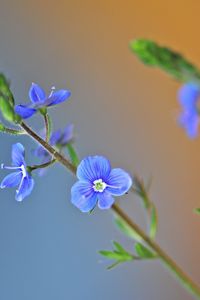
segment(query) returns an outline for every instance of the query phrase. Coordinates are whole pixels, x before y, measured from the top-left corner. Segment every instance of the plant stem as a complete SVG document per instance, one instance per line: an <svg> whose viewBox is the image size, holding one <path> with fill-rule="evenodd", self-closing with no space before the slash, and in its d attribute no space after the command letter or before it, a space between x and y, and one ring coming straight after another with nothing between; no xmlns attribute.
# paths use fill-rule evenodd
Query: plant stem
<svg viewBox="0 0 200 300"><path fill-rule="evenodd" d="M30 172L35 170L48 167L56 162L56 159L53 159L45 163L31 166L26 167L28 168Z"/></svg>
<svg viewBox="0 0 200 300"><path fill-rule="evenodd" d="M142 237L143 241L156 253L163 263L179 280L184 287L192 294L198 299L200 299L200 287L186 274L184 272L160 247L155 241L154 241L136 224L129 217L117 204L113 204L112 209L114 212L116 214L126 222L138 235ZM34 140L35 140L39 143L57 160L67 168L74 174L76 174L76 168L68 160L42 139L29 127L22 121L21 126Z"/></svg>
<svg viewBox="0 0 200 300"><path fill-rule="evenodd" d="M50 138L51 132L51 121L50 117L48 113L46 113L45 112L44 117L46 132L46 136L45 140L48 144Z"/></svg>

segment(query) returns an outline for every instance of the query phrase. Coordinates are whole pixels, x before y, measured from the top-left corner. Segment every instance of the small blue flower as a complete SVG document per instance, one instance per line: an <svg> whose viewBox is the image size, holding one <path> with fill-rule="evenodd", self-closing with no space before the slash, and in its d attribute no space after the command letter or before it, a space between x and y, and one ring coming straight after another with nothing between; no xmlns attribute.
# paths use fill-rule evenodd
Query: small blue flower
<svg viewBox="0 0 200 300"><path fill-rule="evenodd" d="M180 126L184 128L189 138L196 138L198 135L198 128L200 119L198 105L200 98L200 87L194 84L190 83L183 85L180 89L178 95L179 102L182 107L182 111L178 119Z"/></svg>
<svg viewBox="0 0 200 300"><path fill-rule="evenodd" d="M60 129L52 133L50 138L49 143L51 146L64 147L73 140L74 132L74 125L72 124L68 124L63 131ZM50 161L51 159L51 155L41 146L40 146L34 151L34 155L42 159L42 163L46 163ZM39 169L39 175L43 175L46 171L46 169Z"/></svg>
<svg viewBox="0 0 200 300"><path fill-rule="evenodd" d="M100 209L109 209L114 202L114 198L111 196L121 196L125 194L130 188L132 184L132 180L129 174L123 170L118 168L111 169L110 163L105 157L101 156L89 156L82 160L77 169L77 176L79 181L74 184L71 189L71 202L78 208L83 212L88 212L95 208L97 202Z"/></svg>
<svg viewBox="0 0 200 300"><path fill-rule="evenodd" d="M21 201L30 194L34 186L34 181L31 176L31 175L27 170L25 160L25 151L23 145L19 143L17 143L12 146L12 165L11 167L5 166L3 163L1 166L2 169L5 169L14 170L14 172L6 176L1 183L0 187L2 188L19 186L18 187L17 191L16 189L16 194L15 198L17 201Z"/></svg>
<svg viewBox="0 0 200 300"><path fill-rule="evenodd" d="M53 87L49 96L46 96L45 92L38 84L32 83L32 84L29 91L29 97L31 101L31 103L26 105L16 105L15 108L15 112L19 115L24 119L26 119L30 117L37 112L37 110L55 105L61 103L65 101L70 97L71 93L70 91L66 90L60 90L55 92L54 90L55 88Z"/></svg>

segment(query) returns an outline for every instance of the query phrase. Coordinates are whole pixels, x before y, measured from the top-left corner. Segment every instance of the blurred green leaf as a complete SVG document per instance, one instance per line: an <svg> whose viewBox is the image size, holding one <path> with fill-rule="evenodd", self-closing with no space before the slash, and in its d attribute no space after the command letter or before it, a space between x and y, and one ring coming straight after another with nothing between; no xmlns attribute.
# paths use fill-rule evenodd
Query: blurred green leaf
<svg viewBox="0 0 200 300"><path fill-rule="evenodd" d="M7 101L8 100L4 98L4 97L0 95L0 109L2 113L2 114L5 119L6 120L10 122L15 122L15 114L13 106Z"/></svg>
<svg viewBox="0 0 200 300"><path fill-rule="evenodd" d="M136 243L135 246L135 251L140 258L151 259L156 258L156 256L152 251L147 248L142 244L140 243Z"/></svg>
<svg viewBox="0 0 200 300"><path fill-rule="evenodd" d="M153 67L157 67L163 70L176 79L184 82L191 81L195 81L200 82L200 70L193 64L185 58L179 53L174 51L171 49L166 47L160 46L155 42L151 40L143 39L137 39L130 42L130 47L133 53L145 64Z"/></svg>
<svg viewBox="0 0 200 300"><path fill-rule="evenodd" d="M124 260L123 258L123 254L119 253L121 252L116 252L104 250L102 250L98 252L103 256L107 257L109 259L120 260Z"/></svg>
<svg viewBox="0 0 200 300"><path fill-rule="evenodd" d="M67 149L72 163L76 168L79 164L80 163L78 155L75 149L71 143L68 143L67 145Z"/></svg>
<svg viewBox="0 0 200 300"><path fill-rule="evenodd" d="M116 225L121 232L132 239L136 240L137 241L142 241L142 240L141 236L132 229L124 220L117 216L116 216L114 220Z"/></svg>
<svg viewBox="0 0 200 300"><path fill-rule="evenodd" d="M150 232L149 234L152 239L154 239L156 235L157 231L158 223L158 218L155 206L152 202L151 205L151 213L150 228Z"/></svg>
<svg viewBox="0 0 200 300"><path fill-rule="evenodd" d="M1 73L0 74L0 95L3 96L7 99L11 106L14 106L14 98L12 93L10 89L10 85L8 81L5 76Z"/></svg>
<svg viewBox="0 0 200 300"><path fill-rule="evenodd" d="M194 212L199 215L200 215L200 208L196 208L195 210L194 208Z"/></svg>

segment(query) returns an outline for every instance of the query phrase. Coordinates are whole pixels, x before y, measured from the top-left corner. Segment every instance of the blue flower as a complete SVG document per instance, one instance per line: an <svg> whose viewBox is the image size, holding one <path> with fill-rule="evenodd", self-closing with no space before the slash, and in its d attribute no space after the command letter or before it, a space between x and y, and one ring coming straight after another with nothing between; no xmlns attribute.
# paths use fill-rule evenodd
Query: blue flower
<svg viewBox="0 0 200 300"><path fill-rule="evenodd" d="M29 91L29 97L31 101L31 103L26 105L16 105L15 108L15 112L19 115L24 119L26 119L30 117L37 112L37 110L55 105L61 103L65 101L70 97L71 93L70 91L66 90L60 90L55 92L53 87L51 91L49 96L46 96L45 92L38 84L32 83L32 84Z"/></svg>
<svg viewBox="0 0 200 300"><path fill-rule="evenodd" d="M68 124L63 131L60 129L52 133L50 138L49 143L52 146L56 146L60 148L64 147L73 140L74 132L74 125L72 124ZM42 163L46 163L50 161L51 160L51 156L48 151L47 151L41 146L40 146L34 151L34 155L42 159ZM39 169L39 175L43 175L45 173L46 169Z"/></svg>
<svg viewBox="0 0 200 300"><path fill-rule="evenodd" d="M129 174L123 170L118 168L111 169L110 163L105 157L101 156L89 156L82 160L77 169L77 176L79 181L75 183L72 187L71 192L71 202L78 208L83 212L88 212L95 208L97 202L100 209L109 209L114 202L113 196L121 196L125 194L130 188L132 184L132 180Z"/></svg>
<svg viewBox="0 0 200 300"><path fill-rule="evenodd" d="M34 181L31 176L31 175L27 170L26 164L25 161L25 151L23 145L19 143L17 143L12 146L12 165L11 167L5 166L3 163L1 166L2 169L6 169L13 170L14 172L6 176L1 183L0 187L3 189L3 188L10 187L14 187L18 186L18 190L17 188L16 193L15 199L18 201L21 201L30 194L34 186Z"/></svg>
<svg viewBox="0 0 200 300"><path fill-rule="evenodd" d="M200 87L194 84L190 83L183 85L180 89L178 95L179 103L180 103L182 107L182 111L179 117L178 121L181 127L185 129L187 134L189 138L194 138L198 136L198 128L200 119L199 114L198 106L200 98Z"/></svg>

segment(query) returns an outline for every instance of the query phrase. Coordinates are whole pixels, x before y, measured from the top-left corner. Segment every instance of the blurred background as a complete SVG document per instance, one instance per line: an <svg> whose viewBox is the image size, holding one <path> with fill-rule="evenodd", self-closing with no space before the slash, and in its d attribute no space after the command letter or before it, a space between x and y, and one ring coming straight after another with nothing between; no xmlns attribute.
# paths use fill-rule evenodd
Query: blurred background
<svg viewBox="0 0 200 300"><path fill-rule="evenodd" d="M28 90L32 81L40 84L48 91L53 84L58 88L69 88L73 93L70 101L51 110L55 129L63 127L70 122L75 123L76 146L81 157L91 154L103 154L110 158L113 166L126 168L132 175L136 173L148 180L152 176L151 198L156 204L159 214L159 231L157 239L160 245L200 284L199 254L200 250L200 218L193 213L193 208L200 206L200 186L199 182L200 156L200 139L189 141L183 130L177 126L176 120L179 110L176 96L179 85L160 71L146 68L131 53L128 47L129 40L142 37L153 39L161 44L170 46L183 53L195 63L200 65L199 22L200 1L196 0L174 1L148 0L116 1L109 0L61 1L0 0L0 71L5 73L12 81L12 88L18 103L28 100ZM75 180L65 169L58 165L50 169L45 177L36 179L36 186L31 196L21 203L17 203L14 198L14 190L1 190L0 198L0 300L59 300L74 299L119 300L123 299L146 300L193 299L158 262L137 262L122 265L111 271L106 271L107 262L96 252L101 249L111 249L111 240L122 242L130 251L133 247L132 242L123 237L114 226L111 212L102 212L97 210L90 216L80 213L70 202L70 189ZM120 205L145 229L145 215L140 206L140 201L133 194L120 199ZM10 164L10 152L12 144L20 139L1 135L0 143L0 161ZM27 147L27 161L31 161L31 151L36 145L27 137L21 137L20 141ZM35 128L42 128L43 122L36 116L28 122ZM4 178L6 171L0 171L0 179Z"/></svg>

